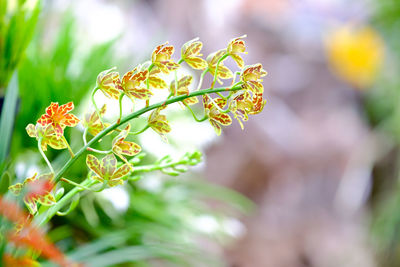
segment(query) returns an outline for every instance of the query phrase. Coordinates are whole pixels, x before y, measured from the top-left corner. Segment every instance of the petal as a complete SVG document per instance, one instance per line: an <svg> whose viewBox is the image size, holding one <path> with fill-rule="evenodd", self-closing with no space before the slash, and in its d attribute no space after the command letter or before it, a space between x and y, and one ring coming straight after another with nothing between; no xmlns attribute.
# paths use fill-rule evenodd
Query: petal
<svg viewBox="0 0 400 267"><path fill-rule="evenodd" d="M112 176L112 175L115 171L117 165L117 161L114 155L115 154L109 154L104 157L103 158L101 162L101 171L104 175L103 174L103 178L107 178L106 179Z"/></svg>
<svg viewBox="0 0 400 267"><path fill-rule="evenodd" d="M54 205L56 202L55 198L54 197L51 193L47 193L49 194L42 195L37 197L37 202L43 205L48 206Z"/></svg>
<svg viewBox="0 0 400 267"><path fill-rule="evenodd" d="M56 103L52 102L49 107L46 108L46 114L50 117L52 116L58 111L59 105L56 101Z"/></svg>
<svg viewBox="0 0 400 267"><path fill-rule="evenodd" d="M119 169L117 169L113 175L110 180L115 180L123 177L127 175L131 170L128 164L126 164L122 165Z"/></svg>
<svg viewBox="0 0 400 267"><path fill-rule="evenodd" d="M113 147L113 151L116 152L118 153L116 154L122 154L130 156L133 156L137 154L141 151L141 147L137 144L133 142L127 141L120 141Z"/></svg>
<svg viewBox="0 0 400 267"><path fill-rule="evenodd" d="M182 58L187 58L187 57L199 55L203 45L201 41L198 41L199 38L195 38L185 43L182 47L181 52Z"/></svg>
<svg viewBox="0 0 400 267"><path fill-rule="evenodd" d="M232 71L225 66L224 66L220 64L218 67L218 72L217 74L218 78L225 79L229 79L233 77L233 75Z"/></svg>
<svg viewBox="0 0 400 267"><path fill-rule="evenodd" d="M65 114L62 121L60 123L66 126L72 127L76 126L79 122L80 121L75 115L71 114Z"/></svg>
<svg viewBox="0 0 400 267"><path fill-rule="evenodd" d="M86 160L86 165L94 172L99 176L102 177L103 175L100 168L100 163L98 159L94 156L90 154L88 154Z"/></svg>
<svg viewBox="0 0 400 267"><path fill-rule="evenodd" d="M67 103L63 105L60 106L58 110L58 112L62 113L60 114L65 114L73 110L74 109L74 105L73 102L68 102L70 103Z"/></svg>
<svg viewBox="0 0 400 267"><path fill-rule="evenodd" d="M158 77L154 76L150 76L149 79L149 84L152 88L159 89L163 89L167 88L167 83L162 79Z"/></svg>
<svg viewBox="0 0 400 267"><path fill-rule="evenodd" d="M63 135L63 127L59 124L53 124L54 130L57 136L59 136L59 137Z"/></svg>
<svg viewBox="0 0 400 267"><path fill-rule="evenodd" d="M8 188L13 194L18 195L19 195L23 187L23 184L21 183L17 183L13 185L8 187Z"/></svg>
<svg viewBox="0 0 400 267"><path fill-rule="evenodd" d="M222 49L220 50L210 54L207 58L206 60L211 67L215 67L215 66L220 58L227 52L226 49Z"/></svg>
<svg viewBox="0 0 400 267"><path fill-rule="evenodd" d="M211 125L212 125L215 131L218 136L221 134L221 126L219 124L212 120L209 120Z"/></svg>
<svg viewBox="0 0 400 267"><path fill-rule="evenodd" d="M230 55L234 61L235 61L239 68L243 68L244 66L244 61L241 56L240 56L236 54L230 54Z"/></svg>
<svg viewBox="0 0 400 267"><path fill-rule="evenodd" d="M187 105L193 105L197 103L198 103L198 101L197 97L189 97L191 98L187 98L182 101L184 103Z"/></svg>
<svg viewBox="0 0 400 267"><path fill-rule="evenodd" d="M28 124L28 127L27 125L26 130L29 136L32 137L37 137L36 132L35 126L32 124Z"/></svg>
<svg viewBox="0 0 400 267"><path fill-rule="evenodd" d="M143 100L147 100L148 99L153 95L151 91L146 88L142 87L144 88L135 88L126 92L126 94L130 97Z"/></svg>
<svg viewBox="0 0 400 267"><path fill-rule="evenodd" d="M204 59L197 57L189 57L185 59L185 61L188 65L194 69L205 69L207 67L207 63Z"/></svg>
<svg viewBox="0 0 400 267"><path fill-rule="evenodd" d="M37 211L37 206L34 200L33 199L25 198L24 197L24 202L26 205L28 209L31 214L35 214Z"/></svg>
<svg viewBox="0 0 400 267"><path fill-rule="evenodd" d="M171 130L165 115L158 115L151 121L149 121L149 126L155 131L160 134L162 134L169 133Z"/></svg>
<svg viewBox="0 0 400 267"><path fill-rule="evenodd" d="M231 124L232 122L232 121L231 117L227 114L223 113L221 113L213 115L210 119L219 123L222 125L227 126Z"/></svg>
<svg viewBox="0 0 400 267"><path fill-rule="evenodd" d="M53 121L49 115L45 114L41 116L37 121L37 123L41 124L43 126L47 125L52 123Z"/></svg>
<svg viewBox="0 0 400 267"><path fill-rule="evenodd" d="M47 144L54 149L63 149L67 148L67 146L63 139L60 138L56 136L50 136L43 139L43 141Z"/></svg>

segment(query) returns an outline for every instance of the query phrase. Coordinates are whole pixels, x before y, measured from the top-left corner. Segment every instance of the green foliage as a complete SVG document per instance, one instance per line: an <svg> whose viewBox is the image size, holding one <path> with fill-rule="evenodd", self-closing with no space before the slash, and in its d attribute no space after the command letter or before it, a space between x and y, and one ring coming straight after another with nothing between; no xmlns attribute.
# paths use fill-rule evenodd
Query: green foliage
<svg viewBox="0 0 400 267"><path fill-rule="evenodd" d="M4 92L4 88L6 87L12 74L18 65L28 44L33 34L40 11L40 2L35 0L31 1L23 0L8 0L6 1L0 1L0 95Z"/></svg>
<svg viewBox="0 0 400 267"><path fill-rule="evenodd" d="M35 143L26 138L25 128L28 123L38 118L50 101L54 102L65 103L74 98L74 102L78 105L92 88L93 84L93 77L96 77L99 72L114 62L113 51L113 47L114 41L112 41L92 47L85 52L78 53L78 45L77 40L75 19L70 15L66 15L63 19L60 27L54 40L50 41L45 38L46 33L48 30L49 20L45 18L39 22L39 32L28 49L26 58L21 64L19 77L21 102L19 114L17 118L12 151L14 155L22 148L27 148L35 146Z"/></svg>

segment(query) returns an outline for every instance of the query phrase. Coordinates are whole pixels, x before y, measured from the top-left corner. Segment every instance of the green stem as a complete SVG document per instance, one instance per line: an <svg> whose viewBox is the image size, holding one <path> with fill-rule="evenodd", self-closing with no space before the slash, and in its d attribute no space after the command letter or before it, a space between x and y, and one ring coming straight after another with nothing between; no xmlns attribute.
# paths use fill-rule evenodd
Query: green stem
<svg viewBox="0 0 400 267"><path fill-rule="evenodd" d="M203 115L205 116L201 119L198 119L193 111L190 107L189 105L185 105L189 110L191 113L194 119L198 122L202 122L208 119L208 116L207 115Z"/></svg>
<svg viewBox="0 0 400 267"><path fill-rule="evenodd" d="M38 149L41 155L47 164L51 172L54 173L54 170L50 162L43 151L41 147L42 139L43 138L39 138L38 145Z"/></svg>
<svg viewBox="0 0 400 267"><path fill-rule="evenodd" d="M220 64L223 60L229 56L229 54L227 53L223 55L217 62L216 67L214 73L214 78L212 83L211 88L214 88L217 78L218 70Z"/></svg>
<svg viewBox="0 0 400 267"><path fill-rule="evenodd" d="M112 150L107 151L99 150L89 147L87 147L87 150L93 152L103 154L107 154L112 152Z"/></svg>
<svg viewBox="0 0 400 267"><path fill-rule="evenodd" d="M148 91L150 87L149 83L149 79L150 73L153 67L155 66L153 62L152 64L149 65L148 70L148 76L146 80L146 88ZM146 100L146 107L148 107L150 102L149 100Z"/></svg>
<svg viewBox="0 0 400 267"><path fill-rule="evenodd" d="M100 120L102 122L103 122L102 119L101 115L100 114L100 110L98 108L94 98L95 94L97 91L97 90L101 89L99 87L95 87L93 91L92 90L91 99L92 103Z"/></svg>
<svg viewBox="0 0 400 267"><path fill-rule="evenodd" d="M173 167L179 165L185 164L188 162L185 160L180 160L180 161L168 163L168 164L159 165L157 164L146 165L138 166L134 168L135 173L138 172L150 172L156 170L161 170L167 168Z"/></svg>
<svg viewBox="0 0 400 267"><path fill-rule="evenodd" d="M118 122L121 120L122 116L122 100L125 94L126 93L122 92L119 97L119 117Z"/></svg>
<svg viewBox="0 0 400 267"><path fill-rule="evenodd" d="M202 85L205 74L209 71L209 68L206 68L202 73L199 80L199 83L197 87L196 91L200 90Z"/></svg>
<svg viewBox="0 0 400 267"><path fill-rule="evenodd" d="M229 106L226 110L220 108L217 104L213 99L212 97L209 97L210 100L214 105L217 110L222 113L226 113L230 112Z"/></svg>
<svg viewBox="0 0 400 267"><path fill-rule="evenodd" d="M84 131L82 139L83 138L84 145L88 144L87 143L87 136L88 128L85 128Z"/></svg>
<svg viewBox="0 0 400 267"><path fill-rule="evenodd" d="M66 205L67 205L72 198L78 193L82 191L84 191L84 189L80 187L75 187L70 191L57 202L56 204L49 208L49 210L45 213L45 217L40 217L41 221L39 222L39 226L41 226L49 222L52 217ZM97 181L88 179L85 179L81 184L80 182L80 186L86 187L90 187L90 186L95 184Z"/></svg>
<svg viewBox="0 0 400 267"><path fill-rule="evenodd" d="M80 188L83 190L87 190L91 191L91 188L89 188L80 184L74 182L70 180L65 178L62 178L59 180L70 184Z"/></svg>
<svg viewBox="0 0 400 267"><path fill-rule="evenodd" d="M133 135L137 135L142 133L147 130L150 126L147 124L144 128L136 132L130 132L129 134Z"/></svg>
<svg viewBox="0 0 400 267"><path fill-rule="evenodd" d="M66 136L62 136L62 138L65 143L70 154L72 158L75 156L68 142L65 137Z"/></svg>

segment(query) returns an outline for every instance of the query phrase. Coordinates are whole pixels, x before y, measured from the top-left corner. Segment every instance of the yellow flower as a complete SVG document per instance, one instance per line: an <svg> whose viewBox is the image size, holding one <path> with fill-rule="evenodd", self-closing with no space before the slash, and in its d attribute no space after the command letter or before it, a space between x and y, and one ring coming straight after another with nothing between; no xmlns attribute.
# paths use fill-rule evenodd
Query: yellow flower
<svg viewBox="0 0 400 267"><path fill-rule="evenodd" d="M350 25L345 25L333 31L329 37L325 41L325 46L329 64L333 71L338 77L359 89L362 89L371 86L375 80L377 74L384 57L384 45L382 40L378 33L373 29L367 26L357 27Z"/></svg>

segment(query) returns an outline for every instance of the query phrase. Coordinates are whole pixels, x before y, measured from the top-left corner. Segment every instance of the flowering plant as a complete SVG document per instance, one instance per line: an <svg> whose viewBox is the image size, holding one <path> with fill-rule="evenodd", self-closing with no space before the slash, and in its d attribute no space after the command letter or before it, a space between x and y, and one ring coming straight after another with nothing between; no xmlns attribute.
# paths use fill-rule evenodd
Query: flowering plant
<svg viewBox="0 0 400 267"><path fill-rule="evenodd" d="M37 120L36 125L30 123L26 128L28 135L38 141L38 149L49 169L50 173L41 174L28 178L22 183L18 183L9 187L10 191L21 198L27 206L30 214L26 216L29 223L33 222L42 227L56 215L66 215L60 210L69 205L68 212L72 211L78 202L82 191L101 191L106 188L121 185L128 180L134 180L137 173L159 170L170 175L177 175L186 170L185 165L195 165L200 162L202 155L198 152L185 154L179 161L175 162L170 159L160 159L153 164L142 166L134 166L140 159L141 145L127 140L129 136L137 136L150 129L159 134L164 141L168 143L168 133L172 130L165 112L172 103L179 103L199 122L208 120L218 136L224 127L232 123L232 116L237 119L243 130L243 122L248 120L248 116L260 113L266 102L263 95L262 77L267 74L260 63L246 66L240 54L246 53L244 36L230 40L227 47L209 55L206 60L202 58L201 50L203 45L197 38L182 45L180 60L173 60L174 47L167 43L157 46L152 53L150 60L133 68L122 76L113 67L98 74L96 85L91 94L91 100L94 110L85 115L81 121L72 113L75 105L71 102L61 105L52 102L42 116ZM78 183L64 177L67 171L77 160L86 154L87 178ZM64 135L65 127L76 127L80 121L83 126L83 146L77 151L73 151ZM107 110L105 104L99 109L94 96L100 92L106 97L118 102L119 116L113 121L106 121L105 117ZM49 146L54 149L68 149L71 157L59 170L55 170L45 153ZM180 70L185 64L190 68L202 71L196 87L191 88L195 79L192 75L181 74ZM107 135L114 135L108 151L98 150L93 147ZM147 115L146 125L138 131L130 131L135 119ZM230 56L240 69L236 71L232 71L222 63ZM168 96L158 103L153 100L158 90L169 90ZM125 116L121 116L127 107L122 102L125 95L132 103L132 112ZM200 118L190 106L198 104L200 95L204 114ZM203 88L203 81L206 74L213 76L210 87ZM73 185L73 189L64 194L63 182ZM19 259L7 254L8 262ZM56 263L68 264L58 256ZM30 257L34 260L42 251L38 251ZM229 85L223 85L222 80L231 80ZM142 100L143 108L135 109ZM222 87L215 87L217 81ZM18 230L24 229L24 224ZM168 86L167 79L171 80Z"/></svg>

